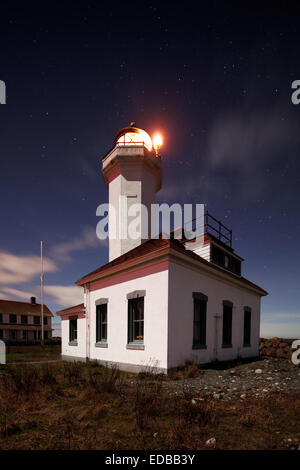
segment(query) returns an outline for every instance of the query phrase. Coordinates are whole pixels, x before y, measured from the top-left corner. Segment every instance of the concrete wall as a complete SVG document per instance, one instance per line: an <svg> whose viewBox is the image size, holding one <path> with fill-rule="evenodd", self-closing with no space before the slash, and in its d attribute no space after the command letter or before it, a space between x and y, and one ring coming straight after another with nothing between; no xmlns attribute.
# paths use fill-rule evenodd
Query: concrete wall
<svg viewBox="0 0 300 470"><path fill-rule="evenodd" d="M253 357L258 355L260 318L260 297L246 289L217 278L197 269L188 267L174 262L169 262L169 309L168 332L168 368L182 366L186 360L192 360L198 363L207 363L216 359L221 360L230 360L239 356L244 357ZM193 349L193 292L200 292L208 296L207 309L207 349ZM232 326L232 348L222 348L222 326L223 300L229 300L233 303ZM243 347L244 315L244 306L252 307L251 321L251 347ZM215 315L222 317L216 320Z"/></svg>
<svg viewBox="0 0 300 470"><path fill-rule="evenodd" d="M89 292L90 316L90 358L105 362L116 363L122 368L135 371L148 366L154 366L166 371L167 365L167 336L168 332L167 325L168 297L168 271L164 270L159 272ZM144 350L127 349L128 319L128 305L127 294L137 290L146 290L144 301ZM107 337L107 348L96 347L96 307L95 302L102 298L108 298L107 314L108 326Z"/></svg>

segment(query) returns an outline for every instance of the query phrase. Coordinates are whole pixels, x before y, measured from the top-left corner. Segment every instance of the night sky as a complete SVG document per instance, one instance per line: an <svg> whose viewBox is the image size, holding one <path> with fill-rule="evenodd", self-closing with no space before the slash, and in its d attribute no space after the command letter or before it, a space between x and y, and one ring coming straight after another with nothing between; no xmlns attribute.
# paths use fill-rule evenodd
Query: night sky
<svg viewBox="0 0 300 470"><path fill-rule="evenodd" d="M39 295L39 242L45 240L45 302L54 311L81 302L81 291L73 282L108 260L107 244L96 239L96 207L109 198L101 174L101 159L113 145L113 139L118 130L133 121L151 134L158 129L164 135L163 160L163 188L158 194L158 202L205 203L211 213L233 229L233 248L245 258L243 275L270 292L262 302L262 334L266 336L285 336L300 337L299 215L300 197L300 107L291 103L291 83L300 78L300 48L299 7L290 3L281 9L274 4L218 1L193 2L59 2L19 3L5 1L1 3L0 26L0 79L6 83L7 105L0 105L0 151L1 161L0 184L1 229L0 248L0 297L24 301L31 295Z"/></svg>

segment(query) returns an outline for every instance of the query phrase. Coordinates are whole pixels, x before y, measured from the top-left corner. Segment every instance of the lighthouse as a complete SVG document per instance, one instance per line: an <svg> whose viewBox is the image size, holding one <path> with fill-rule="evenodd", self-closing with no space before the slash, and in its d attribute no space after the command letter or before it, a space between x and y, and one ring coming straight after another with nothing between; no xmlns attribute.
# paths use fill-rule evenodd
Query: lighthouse
<svg viewBox="0 0 300 470"><path fill-rule="evenodd" d="M144 130L138 128L135 123L131 123L129 127L125 127L118 132L114 140L114 146L102 160L102 172L105 183L109 191L109 203L110 207L108 220L109 238L109 262L138 246L151 237L151 204L155 203L156 194L161 188L162 171L161 166L161 160L158 150L159 143L155 144L148 133ZM134 237L129 229L131 223L134 230Z"/></svg>
<svg viewBox="0 0 300 470"><path fill-rule="evenodd" d="M119 131L115 138L113 147L102 160L102 173L109 192L109 262L93 270L76 281L77 285L83 288L83 303L57 312L62 320L62 358L69 360L95 360L104 365L116 367L132 372L151 370L165 373L169 370L183 366L188 360L200 365L215 362L257 357L259 352L259 340L261 297L268 295L265 290L242 276L242 259L232 247L232 231L219 220L206 212L204 222L204 236L199 239L191 240L184 238L157 236L150 226L151 210L157 193L161 187L161 160L158 150L160 141L133 124ZM133 221L137 229L133 237L130 229Z"/></svg>

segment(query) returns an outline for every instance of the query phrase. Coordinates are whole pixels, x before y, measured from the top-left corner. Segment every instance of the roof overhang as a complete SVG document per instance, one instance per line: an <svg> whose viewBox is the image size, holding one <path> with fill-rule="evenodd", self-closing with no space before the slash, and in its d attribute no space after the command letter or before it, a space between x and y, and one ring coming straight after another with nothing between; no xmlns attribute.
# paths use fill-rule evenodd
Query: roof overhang
<svg viewBox="0 0 300 470"><path fill-rule="evenodd" d="M78 304L80 305L73 306L56 312L56 314L62 317L66 316L70 316L85 315L85 309L84 304Z"/></svg>
<svg viewBox="0 0 300 470"><path fill-rule="evenodd" d="M94 272L78 280L76 283L79 286L89 287L93 282L105 280L108 281L110 278L112 285L114 282L114 278L118 276L122 273L133 273L141 268L156 263L165 259L171 261L176 261L198 270L204 271L209 275L217 279L221 279L225 282L232 284L251 291L260 296L264 296L268 294L266 291L250 281L213 264L207 261L196 254L189 250L183 251L182 247L177 246L167 243L166 244L143 255L123 261L115 265L104 267L103 271L98 272Z"/></svg>

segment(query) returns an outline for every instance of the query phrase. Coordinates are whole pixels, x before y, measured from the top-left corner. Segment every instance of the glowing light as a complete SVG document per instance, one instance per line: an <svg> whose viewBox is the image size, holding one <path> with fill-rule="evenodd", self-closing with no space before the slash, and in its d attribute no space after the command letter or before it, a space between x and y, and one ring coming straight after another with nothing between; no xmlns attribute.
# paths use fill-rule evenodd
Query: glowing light
<svg viewBox="0 0 300 470"><path fill-rule="evenodd" d="M132 132L128 132L123 135L118 139L117 143L120 145L128 146L144 144L150 152L152 149L152 142L151 138L148 133L144 131L141 129L136 129L136 131Z"/></svg>
<svg viewBox="0 0 300 470"><path fill-rule="evenodd" d="M159 134L155 134L153 138L153 146L156 151L158 151L161 146L162 146L163 142L162 136Z"/></svg>

